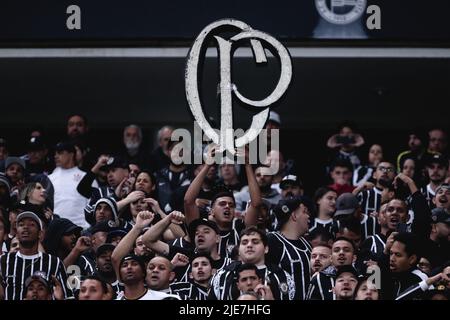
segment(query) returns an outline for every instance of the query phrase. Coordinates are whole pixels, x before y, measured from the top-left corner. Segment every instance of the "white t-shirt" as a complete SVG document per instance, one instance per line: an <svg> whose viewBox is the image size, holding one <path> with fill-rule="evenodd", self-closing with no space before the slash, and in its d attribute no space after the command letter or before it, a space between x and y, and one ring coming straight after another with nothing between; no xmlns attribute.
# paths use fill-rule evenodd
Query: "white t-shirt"
<svg viewBox="0 0 450 320"><path fill-rule="evenodd" d="M166 298L175 298L173 299L181 300L179 296L171 294L168 294L164 292L147 289L147 292L139 298L135 300L162 300ZM124 291L121 291L118 295L116 300L127 300L124 295Z"/></svg>
<svg viewBox="0 0 450 320"><path fill-rule="evenodd" d="M54 188L54 213L58 215L62 218L70 219L75 224L85 229L89 227L89 225L86 221L84 215L84 208L88 202L88 199L82 196L77 190L77 186L86 173L77 167L74 167L70 169L64 169L57 167L49 176Z"/></svg>

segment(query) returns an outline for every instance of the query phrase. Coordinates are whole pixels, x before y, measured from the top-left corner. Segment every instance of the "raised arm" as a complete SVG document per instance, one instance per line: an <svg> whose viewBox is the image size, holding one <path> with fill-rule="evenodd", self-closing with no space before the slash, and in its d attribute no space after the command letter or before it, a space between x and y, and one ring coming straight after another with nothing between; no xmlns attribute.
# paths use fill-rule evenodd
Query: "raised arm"
<svg viewBox="0 0 450 320"><path fill-rule="evenodd" d="M181 226L177 224L171 223L168 228L163 234L163 239L166 241L172 240L176 238L184 237L185 233ZM143 201L150 204L152 211L160 215L160 216L163 220L167 215L160 207L158 201L152 198L145 198Z"/></svg>
<svg viewBox="0 0 450 320"><path fill-rule="evenodd" d="M244 217L244 222L246 227L253 226L257 224L257 220L259 211L261 207L262 203L261 193L252 167L248 162L248 157L246 151L246 160L245 169L247 177L250 199L251 200Z"/></svg>
<svg viewBox="0 0 450 320"><path fill-rule="evenodd" d="M184 216L181 212L173 211L164 218L157 223L152 226L146 231L142 237L143 243L149 248L155 252L166 256L169 252L169 245L163 241L159 240L164 232L165 232L171 223L180 224L184 222Z"/></svg>
<svg viewBox="0 0 450 320"><path fill-rule="evenodd" d="M136 240L139 236L145 227L149 225L154 218L154 214L149 211L140 211L137 216L135 225L119 243L114 250L111 257L112 263L117 276L119 278L120 261L131 251Z"/></svg>
<svg viewBox="0 0 450 320"><path fill-rule="evenodd" d="M186 217L186 223L188 224L194 220L200 218L200 213L195 201L199 194L201 190L202 185L210 167L211 166L205 163L201 170L192 182L186 192L184 199L184 209Z"/></svg>

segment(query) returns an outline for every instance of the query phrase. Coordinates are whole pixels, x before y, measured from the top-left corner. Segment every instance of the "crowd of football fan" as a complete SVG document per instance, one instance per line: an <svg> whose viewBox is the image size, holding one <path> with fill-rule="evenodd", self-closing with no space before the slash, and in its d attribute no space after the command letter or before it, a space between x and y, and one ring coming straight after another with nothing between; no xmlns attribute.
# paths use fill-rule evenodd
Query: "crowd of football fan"
<svg viewBox="0 0 450 320"><path fill-rule="evenodd" d="M293 160L284 160L282 150L271 150L264 161L255 166L248 163L248 149L243 155L245 164L211 164L189 165L172 161L171 154L178 142L171 140L172 127L166 126L158 131L158 147L151 152L142 147L143 132L138 125L127 126L123 132L123 149L112 154L97 150L89 144L87 118L76 113L67 119L67 137L55 146L48 146L41 131L31 131L25 155L9 155L8 141L0 138L0 299L11 300L161 300L165 299L198 300L393 300L416 299L448 300L450 285L450 177L446 131L432 127L424 133L414 130L405 139L410 148L391 160L383 158L382 144L371 145L367 160L358 153L365 140L350 124L343 124L338 132L327 140L327 147L335 153L326 169L331 183L307 195ZM280 128L281 122L278 114L271 112L266 127L269 133ZM215 157L214 148L209 148L205 157Z"/></svg>

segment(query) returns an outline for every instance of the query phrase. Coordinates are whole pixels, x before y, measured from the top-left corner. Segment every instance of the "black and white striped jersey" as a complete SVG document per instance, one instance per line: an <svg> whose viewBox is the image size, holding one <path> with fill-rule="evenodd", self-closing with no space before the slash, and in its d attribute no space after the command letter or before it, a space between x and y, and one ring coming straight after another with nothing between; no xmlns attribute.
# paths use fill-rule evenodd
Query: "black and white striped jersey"
<svg viewBox="0 0 450 320"><path fill-rule="evenodd" d="M207 300L208 294L208 288L199 285L191 282L178 282L170 284L170 290L171 294L175 294L179 296L183 300Z"/></svg>
<svg viewBox="0 0 450 320"><path fill-rule="evenodd" d="M316 229L322 229L330 233L331 234L333 234L333 219L331 218L327 220L323 220L318 218L313 218L315 219L311 220L309 227L309 231L310 233Z"/></svg>
<svg viewBox="0 0 450 320"><path fill-rule="evenodd" d="M295 300L305 300L306 296L306 292L309 285L310 277L310 256L312 248L308 241L302 237L297 240L289 240L280 232L272 232L267 235L268 239L269 253L266 255L268 264L277 265L293 277L295 284Z"/></svg>
<svg viewBox="0 0 450 320"><path fill-rule="evenodd" d="M331 266L320 272L315 274L312 278L310 282L307 294L307 300L335 300L335 296L332 289L333 289L335 282L335 276L336 268Z"/></svg>
<svg viewBox="0 0 450 320"><path fill-rule="evenodd" d="M361 246L361 250L366 249L373 254L373 255L378 256L383 254L387 239L386 235L381 234L377 234L375 235L369 236L363 243Z"/></svg>
<svg viewBox="0 0 450 320"><path fill-rule="evenodd" d="M353 175L353 186L356 186L365 182L369 181L372 177L374 170L375 169L369 166L359 166L358 168L354 170Z"/></svg>
<svg viewBox="0 0 450 320"><path fill-rule="evenodd" d="M432 200L435 196L435 192L432 189L430 184L428 184L420 189L421 192L425 197L430 208L430 209L434 209L435 207L434 202L433 204Z"/></svg>
<svg viewBox="0 0 450 320"><path fill-rule="evenodd" d="M31 256L27 256L23 255L19 252L15 253L9 253L5 254L0 257L0 272L5 294L5 300L23 300L26 295L25 284L26 279L31 276L34 272L39 271L45 272L48 277L54 275L61 283L65 298L73 298L73 291L67 286L67 276L65 268L61 260L57 257L41 252Z"/></svg>
<svg viewBox="0 0 450 320"><path fill-rule="evenodd" d="M196 248L195 247L192 243L188 241L183 237L180 237L173 240L167 242L168 245L171 246L177 247L188 250L192 251ZM172 256L171 258L173 258Z"/></svg>
<svg viewBox="0 0 450 320"><path fill-rule="evenodd" d="M83 254L77 258L76 265L78 265L80 267L81 275L84 276L88 276L94 274L96 270L95 266L96 268L95 262L94 262L89 258Z"/></svg>
<svg viewBox="0 0 450 320"><path fill-rule="evenodd" d="M245 229L245 225L242 219L235 218L232 222L232 228L228 231L220 231L220 240L218 246L218 252L221 257L231 258L231 254L234 247L239 244L240 237L240 233Z"/></svg>
<svg viewBox="0 0 450 320"><path fill-rule="evenodd" d="M295 284L291 275L277 266L273 265L258 266L258 274L264 281L264 283L270 287L275 300L293 300L295 295ZM236 300L239 296L240 293L237 287L235 271L241 263L239 260L231 264L214 275L211 281L211 287L209 291L208 299L213 300Z"/></svg>
<svg viewBox="0 0 450 320"><path fill-rule="evenodd" d="M378 212L381 206L381 196L382 190L379 189L375 187L374 188L367 190L361 191L358 195L359 202L362 210L364 214L371 215L369 214L375 211Z"/></svg>

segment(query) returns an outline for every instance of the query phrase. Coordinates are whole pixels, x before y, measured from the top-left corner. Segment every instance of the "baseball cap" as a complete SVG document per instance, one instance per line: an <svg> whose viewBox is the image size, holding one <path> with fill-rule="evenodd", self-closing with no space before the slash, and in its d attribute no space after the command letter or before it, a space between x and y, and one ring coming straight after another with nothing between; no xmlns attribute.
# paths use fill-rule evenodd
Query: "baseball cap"
<svg viewBox="0 0 450 320"><path fill-rule="evenodd" d="M96 251L96 257L98 257L104 253L108 251L114 251L115 247L115 246L109 243L106 243L99 246Z"/></svg>
<svg viewBox="0 0 450 320"><path fill-rule="evenodd" d="M66 151L70 153L76 153L76 151L73 143L69 141L62 141L64 142L59 142L55 147L55 151L58 152Z"/></svg>
<svg viewBox="0 0 450 320"><path fill-rule="evenodd" d="M336 279L342 274L348 272L346 273L350 273L354 275L357 280L359 278L359 274L355 268L351 265L344 265L336 268Z"/></svg>
<svg viewBox="0 0 450 320"><path fill-rule="evenodd" d="M41 137L31 137L29 141L28 140L28 145L27 150L30 151L35 151L44 150L46 147L46 145Z"/></svg>
<svg viewBox="0 0 450 320"><path fill-rule="evenodd" d="M104 165L101 169L105 171L115 168L119 168L128 169L128 163L126 160L119 156L113 156L109 158L105 166Z"/></svg>
<svg viewBox="0 0 450 320"><path fill-rule="evenodd" d="M445 183L443 184L442 184L436 188L436 194L439 193L440 190L442 189L446 190L450 190L450 184L446 183Z"/></svg>
<svg viewBox="0 0 450 320"><path fill-rule="evenodd" d="M116 223L112 220L107 220L109 221L102 221L97 223L89 228L87 231L88 234L93 235L98 232L106 232L108 233L114 230L117 230L118 228Z"/></svg>
<svg viewBox="0 0 450 320"><path fill-rule="evenodd" d="M268 121L271 121L277 123L279 125L281 125L281 120L279 114L274 111L270 111Z"/></svg>
<svg viewBox="0 0 450 320"><path fill-rule="evenodd" d="M334 215L334 217L344 215L349 215L354 213L356 209L358 209L360 205L359 204L357 197L351 193L343 193L337 198L336 203L336 211Z"/></svg>
<svg viewBox="0 0 450 320"><path fill-rule="evenodd" d="M284 223L288 221L290 215L302 204L306 206L311 213L312 211L312 203L307 197L301 196L296 196L287 199L283 199L279 201L277 205L274 207L273 212L278 222L278 228L280 228Z"/></svg>
<svg viewBox="0 0 450 320"><path fill-rule="evenodd" d="M290 184L291 185L298 186L302 188L303 186L301 182L296 175L288 175L283 177L281 182L280 183L280 188L283 189L288 185Z"/></svg>
<svg viewBox="0 0 450 320"><path fill-rule="evenodd" d="M48 290L51 290L51 286L50 282L46 273L42 271L35 271L34 273L25 280L25 288L29 288L28 287L33 281L37 281L41 283L45 286L46 286Z"/></svg>
<svg viewBox="0 0 450 320"><path fill-rule="evenodd" d="M111 243L114 237L121 236L122 238L128 233L125 230L121 229L117 229L109 232L108 233L106 241L106 243Z"/></svg>
<svg viewBox="0 0 450 320"><path fill-rule="evenodd" d="M195 237L195 233L198 226L203 225L207 226L214 230L217 234L219 234L219 230L217 224L213 221L209 220L205 218L200 218L191 222L189 226L189 236L191 237L191 241L193 242Z"/></svg>
<svg viewBox="0 0 450 320"><path fill-rule="evenodd" d="M443 223L450 224L450 214L446 209L442 208L434 208L431 215L432 223Z"/></svg>
<svg viewBox="0 0 450 320"><path fill-rule="evenodd" d="M126 261L133 260L139 263L140 267L141 267L144 274L145 276L146 272L145 262L143 258L134 254L130 254L128 255L127 255L121 259L120 266Z"/></svg>
<svg viewBox="0 0 450 320"><path fill-rule="evenodd" d="M18 164L24 169L26 168L25 161L19 157L7 157L5 161L5 171L10 165L14 164Z"/></svg>
<svg viewBox="0 0 450 320"><path fill-rule="evenodd" d="M448 168L449 164L448 159L447 157L441 154L433 154L431 155L430 155L426 158L425 163L428 166L434 163L436 163L443 166Z"/></svg>
<svg viewBox="0 0 450 320"><path fill-rule="evenodd" d="M43 228L41 219L34 213L30 211L27 211L23 212L18 215L16 220L18 224L22 219L29 218L35 221L38 225L41 230Z"/></svg>

